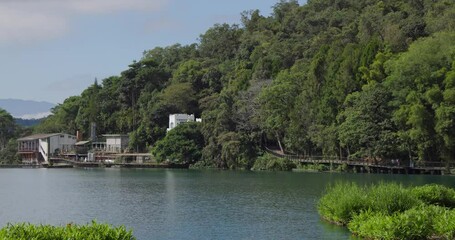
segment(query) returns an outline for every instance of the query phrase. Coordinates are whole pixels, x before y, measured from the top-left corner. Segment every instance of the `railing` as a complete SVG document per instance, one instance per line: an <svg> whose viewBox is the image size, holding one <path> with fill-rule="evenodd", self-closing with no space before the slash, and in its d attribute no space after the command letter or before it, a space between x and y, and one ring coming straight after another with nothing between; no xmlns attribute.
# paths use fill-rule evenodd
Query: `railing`
<svg viewBox="0 0 455 240"><path fill-rule="evenodd" d="M34 152L38 151L38 148L37 147L33 148L25 147L21 147L17 150L20 152Z"/></svg>

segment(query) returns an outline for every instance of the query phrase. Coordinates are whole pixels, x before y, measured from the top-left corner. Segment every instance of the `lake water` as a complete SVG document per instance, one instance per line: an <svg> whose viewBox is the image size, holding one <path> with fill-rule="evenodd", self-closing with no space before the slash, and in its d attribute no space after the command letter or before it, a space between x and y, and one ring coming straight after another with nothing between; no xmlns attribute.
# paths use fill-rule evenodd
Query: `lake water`
<svg viewBox="0 0 455 240"><path fill-rule="evenodd" d="M94 219L116 225L123 225L132 229L137 239L350 239L350 234L346 229L328 224L320 220L315 205L328 184L338 181L372 182L387 181L396 181L408 185L421 185L427 183L438 183L453 187L455 183L455 177L445 176L349 174L273 172L219 171L143 169L0 169L0 227L9 222L25 222L62 225L69 223L87 223Z"/></svg>

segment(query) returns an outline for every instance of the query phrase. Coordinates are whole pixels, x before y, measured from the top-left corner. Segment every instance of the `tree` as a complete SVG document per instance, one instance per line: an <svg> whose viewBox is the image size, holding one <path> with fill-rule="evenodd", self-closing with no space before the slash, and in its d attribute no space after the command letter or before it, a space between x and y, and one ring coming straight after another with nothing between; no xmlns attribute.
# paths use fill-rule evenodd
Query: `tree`
<svg viewBox="0 0 455 240"><path fill-rule="evenodd" d="M201 152L204 145L204 139L202 134L200 130L200 123L193 122L191 123L184 123L179 125L167 133L167 135L161 140L156 143L152 150L152 153L155 157L157 161L161 162L167 160L173 163L177 163L190 164L194 163L200 160L202 156Z"/></svg>
<svg viewBox="0 0 455 240"><path fill-rule="evenodd" d="M455 38L455 32L441 32L426 38L420 39L411 44L409 50L386 64L386 71L389 75L385 83L392 91L394 98L393 103L397 109L394 114L394 119L401 131L404 139L409 139L417 151L413 155L417 155L419 161L436 161L442 158L453 160L449 153L454 150L452 142L453 134L449 133L454 129L450 119L453 114L452 109L453 70ZM445 150L440 147L444 146Z"/></svg>
<svg viewBox="0 0 455 240"><path fill-rule="evenodd" d="M339 127L339 138L342 146L350 156L357 157L367 157L377 159L389 158L392 153L396 152L395 147L397 144L395 134L396 130L391 120L392 110L389 105L391 98L390 92L379 83L373 82L364 86L362 91L350 94L346 99L344 111L340 113L339 118L341 123Z"/></svg>
<svg viewBox="0 0 455 240"><path fill-rule="evenodd" d="M279 75L272 83L271 85L263 89L259 97L261 105L261 121L264 129L275 138L281 151L284 152L284 147L282 141L284 134L289 123L289 111L293 108L296 97L298 93L298 89L296 83L299 81L288 71L282 71Z"/></svg>
<svg viewBox="0 0 455 240"><path fill-rule="evenodd" d="M0 150L2 150L6 147L8 142L11 138L15 136L16 126L14 119L8 112L3 109L0 108Z"/></svg>

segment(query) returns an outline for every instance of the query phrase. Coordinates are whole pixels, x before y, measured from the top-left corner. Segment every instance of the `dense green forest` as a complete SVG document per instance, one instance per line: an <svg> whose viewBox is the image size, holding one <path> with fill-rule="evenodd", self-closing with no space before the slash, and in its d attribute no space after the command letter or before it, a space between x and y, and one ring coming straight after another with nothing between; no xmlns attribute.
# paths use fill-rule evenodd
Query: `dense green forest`
<svg viewBox="0 0 455 240"><path fill-rule="evenodd" d="M20 160L16 153L17 151L17 147L16 138L22 135L30 134L32 129L22 127L16 123L16 119L14 119L12 115L5 110L0 107L0 164L10 164L19 163Z"/></svg>
<svg viewBox="0 0 455 240"><path fill-rule="evenodd" d="M180 141L191 142L191 155L198 159L184 159L205 166L228 168L250 168L265 146L286 152L309 156L332 156L380 160L395 159L419 161L455 161L455 2L451 0L312 0L301 6L296 0L282 1L273 6L273 14L264 17L258 10L242 12L240 25L216 24L201 35L198 42L190 45L176 45L155 48L144 52L141 60L132 62L119 76L113 76L94 83L79 95L70 97L52 110L53 114L35 128L34 132L65 132L74 134L78 130L88 136L90 122L97 122L98 133L126 133L130 135L130 148L135 151L151 151L154 145L163 146L152 151L161 158L167 158L159 149L170 149L168 145ZM168 117L171 113L193 113L204 121L192 129L181 127L182 134L174 134L165 139Z"/></svg>

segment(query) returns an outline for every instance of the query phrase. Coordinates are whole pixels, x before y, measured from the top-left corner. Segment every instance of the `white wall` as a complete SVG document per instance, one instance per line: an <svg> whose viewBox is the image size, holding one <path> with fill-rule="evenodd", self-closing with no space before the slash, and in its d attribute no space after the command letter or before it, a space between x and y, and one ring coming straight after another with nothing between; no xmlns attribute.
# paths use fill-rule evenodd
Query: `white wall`
<svg viewBox="0 0 455 240"><path fill-rule="evenodd" d="M49 157L48 148L49 145L47 141L47 138L43 139L39 139L39 151L43 157L45 162L48 162Z"/></svg>
<svg viewBox="0 0 455 240"><path fill-rule="evenodd" d="M191 115L185 114L173 114L169 115L169 128L166 130L169 131L177 126L182 123L187 122L194 122L195 120L194 114L189 114Z"/></svg>

